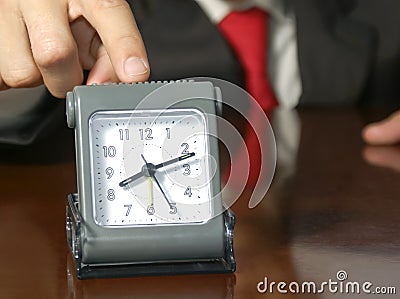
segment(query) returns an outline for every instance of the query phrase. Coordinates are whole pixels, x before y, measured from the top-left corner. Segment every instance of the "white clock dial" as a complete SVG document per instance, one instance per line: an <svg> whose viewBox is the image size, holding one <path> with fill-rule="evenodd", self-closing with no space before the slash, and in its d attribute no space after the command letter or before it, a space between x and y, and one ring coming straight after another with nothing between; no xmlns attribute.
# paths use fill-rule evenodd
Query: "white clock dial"
<svg viewBox="0 0 400 299"><path fill-rule="evenodd" d="M90 137L93 207L94 219L99 226L121 226L173 224L189 224L204 223L212 217L211 169L209 159L207 125L205 117L196 109L170 109L165 111L155 110L146 110L126 112L96 112L90 119Z"/></svg>

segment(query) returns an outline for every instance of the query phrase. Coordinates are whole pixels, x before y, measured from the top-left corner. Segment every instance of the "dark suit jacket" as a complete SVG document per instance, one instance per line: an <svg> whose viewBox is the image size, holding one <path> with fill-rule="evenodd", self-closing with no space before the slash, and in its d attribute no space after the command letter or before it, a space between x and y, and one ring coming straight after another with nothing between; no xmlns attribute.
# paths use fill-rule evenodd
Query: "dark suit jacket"
<svg viewBox="0 0 400 299"><path fill-rule="evenodd" d="M285 0L286 8L294 10L297 20L298 55L303 91L299 105L354 105L358 103L369 105L398 105L400 98L400 29L400 0ZM189 0L129 0L147 48L152 71L151 80L166 80L200 76L207 76L221 78L243 86L243 72L235 56L216 27L212 24L196 2ZM0 143L9 143L24 144L32 142L44 128L43 124L53 110L58 109L57 120L63 122L62 112L64 103L48 100L49 95L45 95L42 105L35 113L30 123L21 122L21 126L0 132ZM55 127L47 122L45 127Z"/></svg>
<svg viewBox="0 0 400 299"><path fill-rule="evenodd" d="M298 54L303 91L300 102L301 105L350 105L360 102L367 104L393 104L400 100L400 45L400 2L396 0L286 0L286 9L294 9L297 18ZM243 79L241 68L235 57L216 27L212 25L202 10L194 1L182 0L136 0L131 3L146 45L152 69L151 79L160 80L197 76L215 76L242 85Z"/></svg>

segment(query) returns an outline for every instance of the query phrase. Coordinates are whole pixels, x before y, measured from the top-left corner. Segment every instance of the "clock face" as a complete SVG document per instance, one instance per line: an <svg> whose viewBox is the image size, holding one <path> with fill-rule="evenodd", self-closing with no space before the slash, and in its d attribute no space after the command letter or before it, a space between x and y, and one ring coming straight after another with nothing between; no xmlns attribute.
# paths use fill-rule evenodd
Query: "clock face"
<svg viewBox="0 0 400 299"><path fill-rule="evenodd" d="M185 224L199 224L208 221L212 216L212 194L211 190L212 164L214 160L210 160L206 120L203 114L195 109L170 109L166 110L149 110L102 112L94 113L89 122L89 131L91 158L91 177L94 222L102 226L123 226Z"/></svg>

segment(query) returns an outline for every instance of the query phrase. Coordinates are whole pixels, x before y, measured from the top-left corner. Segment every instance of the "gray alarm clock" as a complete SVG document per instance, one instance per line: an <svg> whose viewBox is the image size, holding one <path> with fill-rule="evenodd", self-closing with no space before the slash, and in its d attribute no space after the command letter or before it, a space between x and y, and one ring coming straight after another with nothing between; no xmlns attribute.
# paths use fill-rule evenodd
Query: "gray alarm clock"
<svg viewBox="0 0 400 299"><path fill-rule="evenodd" d="M230 211L225 209L221 198L217 132L217 117L222 107L220 90L210 82L178 81L150 83L79 86L67 95L67 125L75 130L76 161L78 194L69 194L67 201L67 239L76 264L77 278L119 277L128 276L234 272L233 238L234 216Z"/></svg>

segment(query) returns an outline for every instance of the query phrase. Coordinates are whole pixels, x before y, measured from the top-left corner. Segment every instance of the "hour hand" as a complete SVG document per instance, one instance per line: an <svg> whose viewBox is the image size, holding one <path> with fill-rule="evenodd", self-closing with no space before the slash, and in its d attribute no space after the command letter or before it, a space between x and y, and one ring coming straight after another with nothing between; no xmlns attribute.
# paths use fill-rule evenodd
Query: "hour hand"
<svg viewBox="0 0 400 299"><path fill-rule="evenodd" d="M145 174L142 170L141 172L139 172L135 174L120 182L119 185L121 187L123 187L131 183L144 176L145 176Z"/></svg>

